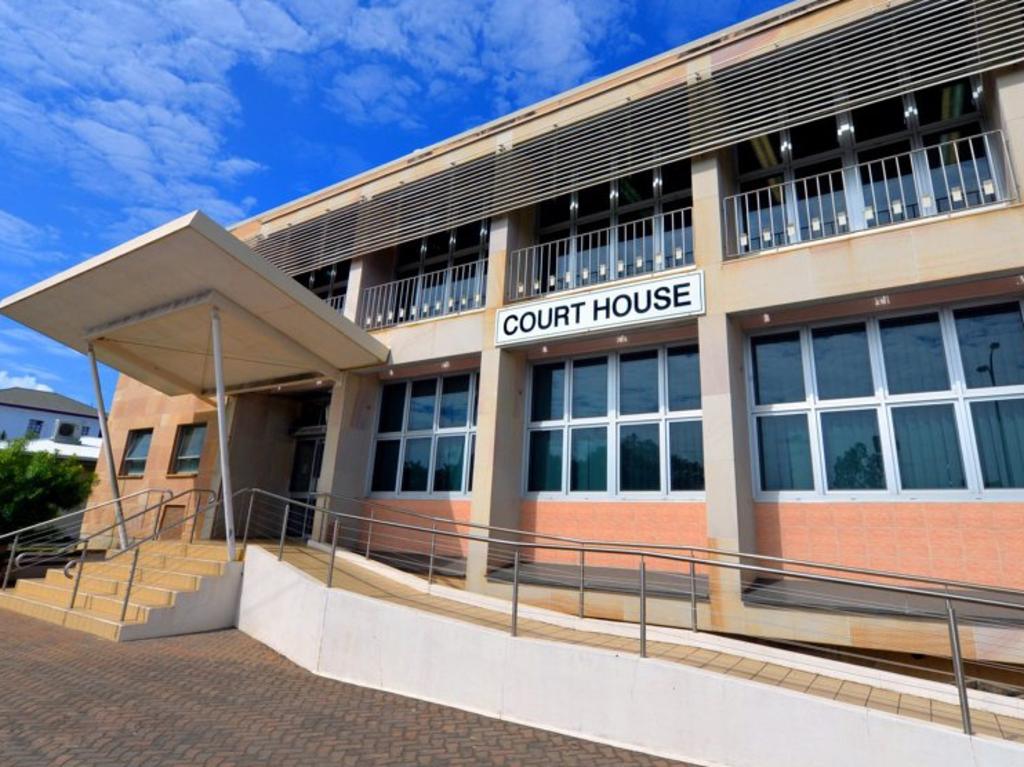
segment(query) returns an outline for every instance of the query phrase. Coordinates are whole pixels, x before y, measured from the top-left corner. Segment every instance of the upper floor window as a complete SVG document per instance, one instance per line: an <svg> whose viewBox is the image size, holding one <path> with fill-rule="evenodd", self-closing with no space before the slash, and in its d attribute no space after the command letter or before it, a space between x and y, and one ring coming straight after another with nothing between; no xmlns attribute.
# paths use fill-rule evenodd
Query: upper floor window
<svg viewBox="0 0 1024 767"><path fill-rule="evenodd" d="M295 276L296 281L308 289L340 311L343 307L348 288L351 265L351 261L345 260L331 265L306 272Z"/></svg>
<svg viewBox="0 0 1024 767"><path fill-rule="evenodd" d="M29 419L25 434L26 437L30 439L38 438L42 431L44 424L43 420L37 419Z"/></svg>
<svg viewBox="0 0 1024 767"><path fill-rule="evenodd" d="M199 472L199 464L206 433L206 424L201 423L178 426L170 472L174 474L186 474Z"/></svg>
<svg viewBox="0 0 1024 767"><path fill-rule="evenodd" d="M81 436L85 437L91 435L91 426L87 425L83 425L81 428Z"/></svg>
<svg viewBox="0 0 1024 767"><path fill-rule="evenodd" d="M743 254L974 207L1006 200L1009 188L1003 168L1002 141L998 134L983 133L980 81L964 79L865 106L744 142L736 147L739 194L727 197L724 207L729 254Z"/></svg>
<svg viewBox="0 0 1024 767"><path fill-rule="evenodd" d="M534 364L531 371L525 486L526 493L606 495L698 493L704 490L704 471L698 351L696 345L680 345Z"/></svg>
<svg viewBox="0 0 1024 767"><path fill-rule="evenodd" d="M395 280L438 272L452 267L476 262L486 258L489 232L489 222L485 220L464 225L457 228L436 233L420 239L400 244L397 249L395 268Z"/></svg>
<svg viewBox="0 0 1024 767"><path fill-rule="evenodd" d="M144 473L153 433L151 428L139 429L129 431L127 436L124 454L121 466L121 474L125 476L142 476Z"/></svg>
<svg viewBox="0 0 1024 767"><path fill-rule="evenodd" d="M381 392L369 490L374 493L438 494L458 494L471 492L477 403L476 372L384 384Z"/></svg>
<svg viewBox="0 0 1024 767"><path fill-rule="evenodd" d="M538 204L536 213L537 241L543 243L585 235L643 219L654 217L691 206L691 170L689 160L682 160L651 170L647 170L560 196Z"/></svg>
<svg viewBox="0 0 1024 767"><path fill-rule="evenodd" d="M757 486L761 492L814 495L867 493L905 497L940 491L966 494L1024 488L1024 322L1019 301L974 307L921 311L886 317L847 321L754 336L750 339L752 423L756 454Z"/></svg>

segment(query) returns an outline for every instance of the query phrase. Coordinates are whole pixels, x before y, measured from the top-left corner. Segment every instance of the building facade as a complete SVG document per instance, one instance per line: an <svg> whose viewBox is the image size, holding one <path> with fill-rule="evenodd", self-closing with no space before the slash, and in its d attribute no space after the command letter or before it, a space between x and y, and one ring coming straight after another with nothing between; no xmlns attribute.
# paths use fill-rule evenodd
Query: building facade
<svg viewBox="0 0 1024 767"><path fill-rule="evenodd" d="M813 0L790 5L238 224L230 232L259 256L387 350L383 361L229 390L228 441L235 488L257 486L304 501L364 498L381 518L398 509L545 536L697 547L1024 588L1024 217L1017 181L1024 173L1024 18L1012 2ZM210 398L150 388L133 362L117 384L109 431L122 493L141 487L211 487L217 483L217 426ZM708 618L723 631L800 634L762 611L739 574L707 575ZM451 551L470 589L497 593L485 547ZM859 629L845 625L835 644L873 644L867 617ZM612 593L593 609L615 618L624 610ZM557 584L537 583L553 604L564 598ZM819 619L791 604L793 621ZM410 541L404 554L423 554L422 542ZM559 565L557 550L534 563ZM104 479L93 500L112 494Z"/></svg>
<svg viewBox="0 0 1024 767"><path fill-rule="evenodd" d="M57 393L14 387L0 390L0 442L24 438L31 440L54 438L58 423L65 424L65 432L70 427L75 432L67 434L66 438L95 437L100 431L95 408Z"/></svg>

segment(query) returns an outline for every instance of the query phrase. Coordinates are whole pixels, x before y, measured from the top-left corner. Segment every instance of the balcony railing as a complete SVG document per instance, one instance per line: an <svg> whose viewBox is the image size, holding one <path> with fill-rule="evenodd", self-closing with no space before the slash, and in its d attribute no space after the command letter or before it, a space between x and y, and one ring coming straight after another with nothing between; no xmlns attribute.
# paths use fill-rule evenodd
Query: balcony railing
<svg viewBox="0 0 1024 767"><path fill-rule="evenodd" d="M325 299L329 306L339 313L344 314L346 294L332 296Z"/></svg>
<svg viewBox="0 0 1024 767"><path fill-rule="evenodd" d="M486 300L487 259L451 267L442 270L370 287L363 291L359 317L362 327L368 330L378 329L404 323L441 317L484 307Z"/></svg>
<svg viewBox="0 0 1024 767"><path fill-rule="evenodd" d="M1002 134L996 131L955 140L728 197L724 202L726 253L732 257L965 210L1011 200L1015 189Z"/></svg>
<svg viewBox="0 0 1024 767"><path fill-rule="evenodd" d="M581 287L591 286L693 264L692 212L689 207L660 215L517 250L510 253L506 286L506 300L517 301Z"/></svg>

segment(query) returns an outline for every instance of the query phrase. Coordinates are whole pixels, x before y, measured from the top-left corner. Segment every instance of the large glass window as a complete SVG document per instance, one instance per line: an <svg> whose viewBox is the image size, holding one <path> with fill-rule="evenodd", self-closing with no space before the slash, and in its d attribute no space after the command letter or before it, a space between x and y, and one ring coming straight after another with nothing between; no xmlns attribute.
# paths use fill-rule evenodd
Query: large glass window
<svg viewBox="0 0 1024 767"><path fill-rule="evenodd" d="M766 416L757 419L757 432L760 461L761 485L763 490L807 490L813 488L813 480L807 419L805 414Z"/></svg>
<svg viewBox="0 0 1024 767"><path fill-rule="evenodd" d="M938 313L883 320L879 323L888 389L891 394L903 394L945 390L949 388L948 369Z"/></svg>
<svg viewBox="0 0 1024 767"><path fill-rule="evenodd" d="M190 424L178 427L170 472L175 474L184 473L198 473L200 459L206 432L206 424Z"/></svg>
<svg viewBox="0 0 1024 767"><path fill-rule="evenodd" d="M533 365L531 373L529 411L531 415L527 444L526 491L531 493L648 494L703 492L704 468L700 405L699 356L697 346L690 344Z"/></svg>
<svg viewBox="0 0 1024 767"><path fill-rule="evenodd" d="M475 413L470 414L470 403L476 401L476 373L459 373L447 376L389 383L382 386L377 423L378 427L369 485L372 493L465 493L471 490L472 450L474 445Z"/></svg>
<svg viewBox="0 0 1024 767"><path fill-rule="evenodd" d="M1020 301L934 310L756 336L750 340L752 414L757 454L757 486L760 492L814 495L875 493L916 498L926 494L961 493L963 497L1024 488L1024 317ZM804 369L811 366L807 392L803 392Z"/></svg>
<svg viewBox="0 0 1024 767"><path fill-rule="evenodd" d="M756 404L763 405L801 401L805 399L800 336L798 332L788 332L754 338L752 345Z"/></svg>
<svg viewBox="0 0 1024 767"><path fill-rule="evenodd" d="M140 476L144 473L153 433L152 428L138 429L129 431L126 442L125 450L121 466L121 474L125 476Z"/></svg>

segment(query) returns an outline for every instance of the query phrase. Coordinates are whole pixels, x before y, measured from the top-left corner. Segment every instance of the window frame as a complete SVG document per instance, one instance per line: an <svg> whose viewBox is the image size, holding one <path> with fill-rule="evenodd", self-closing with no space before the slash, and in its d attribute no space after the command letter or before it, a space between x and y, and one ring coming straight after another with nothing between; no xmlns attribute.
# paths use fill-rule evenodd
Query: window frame
<svg viewBox="0 0 1024 767"><path fill-rule="evenodd" d="M36 439L41 438L43 428L45 427L45 420L43 419L29 418L28 421L25 432L24 437L28 439Z"/></svg>
<svg viewBox="0 0 1024 767"><path fill-rule="evenodd" d="M703 421L703 409L669 410L668 367L668 349L696 347L700 351L697 337L693 336L675 341L546 358L531 359L526 381L524 430L520 492L524 499L542 501L648 501L667 500L704 502L706 490L671 490L670 424L678 422ZM622 491L619 461L621 426L652 424L658 425L660 486L658 490L642 491ZM620 355L654 350L658 352L658 409L652 412L623 415L619 413ZM574 429L602 427L606 429L606 467L607 489L603 491L571 491L571 434ZM606 357L608 365L607 405L605 416L576 418L572 416L572 368L574 362L597 358ZM561 489L557 491L529 491L530 435L536 431L556 431L562 434ZM531 421L534 372L535 366L558 363L565 366L562 419Z"/></svg>
<svg viewBox="0 0 1024 767"><path fill-rule="evenodd" d="M450 371L440 375L415 377L406 379L382 381L377 397L373 427L374 432L369 451L365 481L365 496L373 498L395 498L432 500L455 499L467 499L471 497L473 461L470 451L475 449L475 440L477 415L475 404L480 371L474 370L458 371ZM443 437L463 436L463 473L460 491L434 491L434 485L438 440ZM467 420L464 426L440 428L439 423L444 379L468 375L470 380L467 395ZM430 438L430 447L426 490L402 491L401 484L408 441ZM408 429L408 418L413 384L418 381L435 380L435 390L432 425L430 429ZM377 452L377 444L381 441L399 441L397 466L392 490L373 490L373 476ZM380 432L379 427L385 387L394 384L405 385L400 431Z"/></svg>
<svg viewBox="0 0 1024 767"><path fill-rule="evenodd" d="M144 477L148 464L154 433L154 427L142 427L129 430L126 435L120 463L118 469L118 476L122 478L139 478ZM149 433L150 440L142 466L140 471L136 473L129 473L126 469L126 462L129 460L139 460L137 459L129 459L128 454L130 446L132 442L133 435Z"/></svg>
<svg viewBox="0 0 1024 767"><path fill-rule="evenodd" d="M744 347L745 375L752 488L756 502L805 501L834 502L897 502L990 500L995 501L1024 501L1024 488L985 488L970 407L973 402L1024 398L1024 385L967 388L953 313L959 309L1016 304L1024 323L1024 300L1011 297L993 297L980 301L976 299L935 306L929 305L869 315L849 316L796 325L782 325L748 333ZM966 487L954 489L905 489L900 478L892 410L902 406L952 404ZM889 394L881 342L880 323L884 320L937 313L950 384L948 390L900 394ZM821 413L873 409L877 414L886 489L878 490L828 490ZM869 396L819 400L812 343L813 330L852 324L865 324L874 393ZM761 415L803 413L809 418L809 437L814 490L763 491L757 439L757 420ZM759 405L755 401L752 342L754 338L794 331L800 333L802 370L806 398L799 402Z"/></svg>
<svg viewBox="0 0 1024 767"><path fill-rule="evenodd" d="M208 430L208 423L203 421L179 424L176 428L176 432L167 472L168 476L197 476L199 472L199 467L206 444L206 434ZM203 438L200 447L199 453L195 458L197 462L196 470L184 471L178 468L178 463L184 457L178 454L182 444L182 438L186 429L196 429L203 428ZM188 455L185 459L192 459Z"/></svg>

